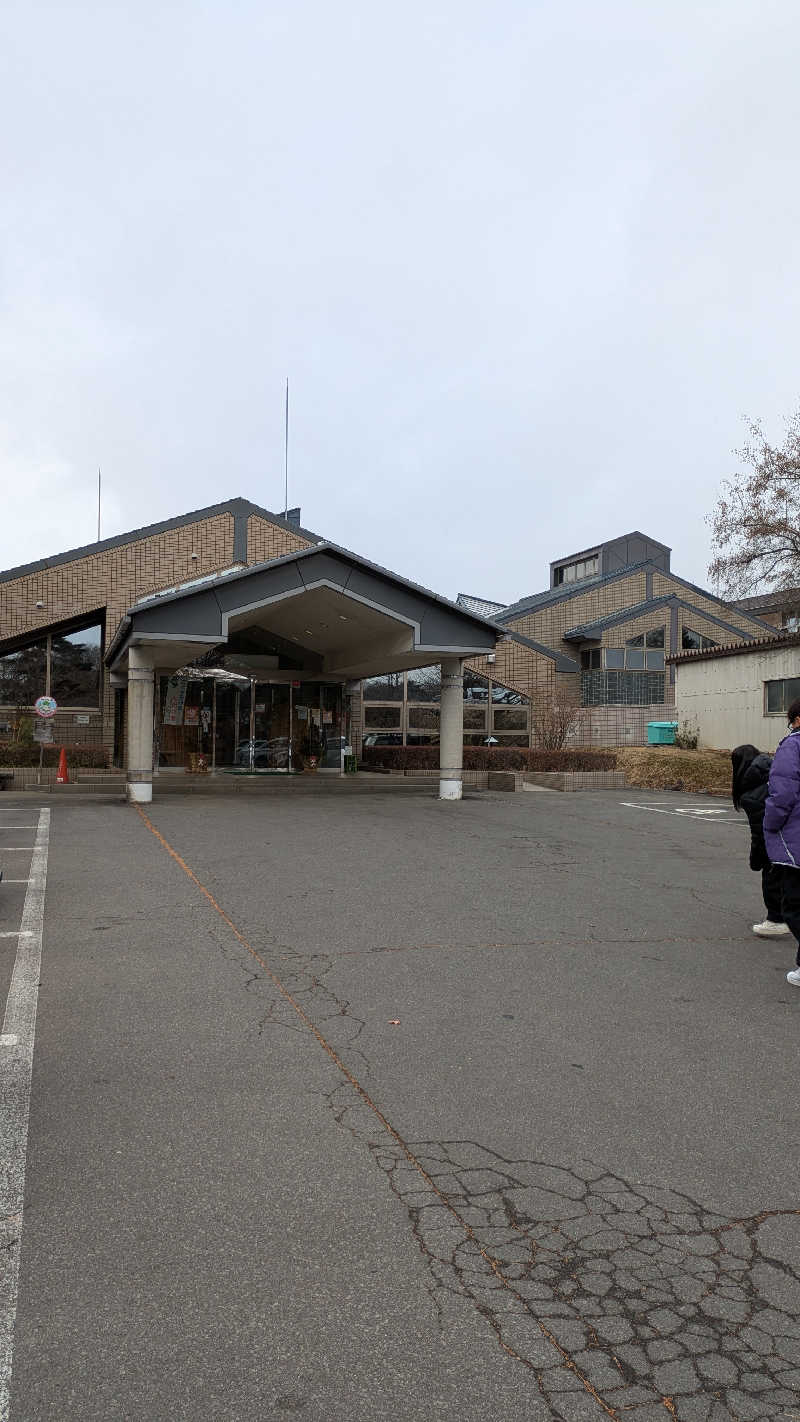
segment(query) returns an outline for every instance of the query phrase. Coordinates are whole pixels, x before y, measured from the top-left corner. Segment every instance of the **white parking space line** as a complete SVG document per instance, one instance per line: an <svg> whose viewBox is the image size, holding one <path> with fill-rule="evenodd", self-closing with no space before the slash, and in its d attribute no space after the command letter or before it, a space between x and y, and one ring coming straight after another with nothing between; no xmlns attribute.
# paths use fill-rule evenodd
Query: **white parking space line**
<svg viewBox="0 0 800 1422"><path fill-rule="evenodd" d="M664 802L657 803L619 802L623 807L692 819L698 819L707 822L739 824L743 823L742 818L737 816L726 807L688 806L673 806L665 807Z"/></svg>
<svg viewBox="0 0 800 1422"><path fill-rule="evenodd" d="M0 852L4 853L11 852L32 852L35 846L0 846Z"/></svg>
<svg viewBox="0 0 800 1422"><path fill-rule="evenodd" d="M0 931L0 938L16 938L20 937L33 936L31 932L26 932L22 930L18 930L16 931Z"/></svg>
<svg viewBox="0 0 800 1422"><path fill-rule="evenodd" d="M38 827L34 824L4 824L0 823L0 830L8 830L12 829L16 830L21 829L34 831Z"/></svg>
<svg viewBox="0 0 800 1422"><path fill-rule="evenodd" d="M48 858L50 810L45 808L40 812L29 883L24 903L17 951L0 1039L4 1051L0 1059L0 1223L7 1266L0 1277L0 1422L8 1422L23 1215L25 1173L33 1057L41 959L43 921Z"/></svg>
<svg viewBox="0 0 800 1422"><path fill-rule="evenodd" d="M4 878L2 882L6 884L26 884L30 883L30 878L12 879Z"/></svg>

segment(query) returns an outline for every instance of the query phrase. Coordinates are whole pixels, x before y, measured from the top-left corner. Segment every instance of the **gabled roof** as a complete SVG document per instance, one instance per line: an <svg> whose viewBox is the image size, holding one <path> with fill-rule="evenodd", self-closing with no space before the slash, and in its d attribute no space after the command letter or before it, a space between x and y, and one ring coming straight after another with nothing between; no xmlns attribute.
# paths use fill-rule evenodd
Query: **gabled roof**
<svg viewBox="0 0 800 1422"><path fill-rule="evenodd" d="M800 604L800 587L791 587L735 600L733 605L743 611L754 612L765 610L780 610L788 606L795 606Z"/></svg>
<svg viewBox="0 0 800 1422"><path fill-rule="evenodd" d="M247 553L247 520L250 515L259 515L280 528L306 539L311 543L318 544L324 540L320 536L244 498L236 497L223 502L42 559L0 572L0 582L12 580L179 528L222 514L230 514L234 521L234 561L246 562Z"/></svg>
<svg viewBox="0 0 800 1422"><path fill-rule="evenodd" d="M112 666L130 637L132 626L142 622L152 613L159 614L172 604L183 604L185 608L207 606L209 598L216 608L219 596L225 599L228 610L236 604L236 584L256 587L265 573L275 579L289 564L299 568L313 560L326 562L324 555L332 555L332 559L353 571L373 574L388 586L407 591L434 607L457 614L460 623L472 624L484 631L489 628L497 640L502 633L496 622L457 604L336 544L325 540L314 545L265 562L229 570L148 596L130 608L122 619L103 659ZM492 650L496 643L492 642L485 650ZM342 585L349 590L349 580Z"/></svg>
<svg viewBox="0 0 800 1422"><path fill-rule="evenodd" d="M712 613L708 612L676 594L665 594L655 598L649 599L609 614L590 623L582 624L565 632L562 637L564 641L584 641L600 640L604 631L611 627L633 621L663 606L680 607L701 618L713 623L738 639L744 639L747 643L756 640L756 633L742 629Z"/></svg>
<svg viewBox="0 0 800 1422"><path fill-rule="evenodd" d="M486 616L492 617L497 613L504 610L505 604L463 593L458 593L456 599L457 605Z"/></svg>
<svg viewBox="0 0 800 1422"><path fill-rule="evenodd" d="M566 588L562 585L542 592L505 608L503 612L496 614L495 620L504 625L532 611L581 596L587 591L612 584L641 571L652 571L683 588L688 589L716 604L722 610L730 612L735 605L716 596L711 592L682 578L672 571L667 571L648 561L632 564L611 573L594 575ZM756 628L769 631L775 630L745 609L737 608ZM623 621L629 615L627 611L623 615Z"/></svg>

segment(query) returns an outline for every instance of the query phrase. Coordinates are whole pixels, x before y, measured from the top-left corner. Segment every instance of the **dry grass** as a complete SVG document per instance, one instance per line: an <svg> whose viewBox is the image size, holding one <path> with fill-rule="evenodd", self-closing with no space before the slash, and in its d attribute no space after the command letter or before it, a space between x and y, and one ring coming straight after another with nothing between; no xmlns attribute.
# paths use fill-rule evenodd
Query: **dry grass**
<svg viewBox="0 0 800 1422"><path fill-rule="evenodd" d="M617 751L617 765L626 775L629 784L634 787L659 790L678 790L693 793L701 792L729 796L731 788L731 764L729 751L703 750L681 750L673 746L622 749Z"/></svg>

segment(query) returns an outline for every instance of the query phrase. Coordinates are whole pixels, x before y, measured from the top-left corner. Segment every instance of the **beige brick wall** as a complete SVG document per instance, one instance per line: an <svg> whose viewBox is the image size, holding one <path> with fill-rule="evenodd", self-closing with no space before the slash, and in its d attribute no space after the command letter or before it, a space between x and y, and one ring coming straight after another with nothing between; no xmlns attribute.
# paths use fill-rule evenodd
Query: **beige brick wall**
<svg viewBox="0 0 800 1422"><path fill-rule="evenodd" d="M234 518L227 511L204 519L0 583L0 640L25 635L83 615L104 611L105 646L110 644L123 615L140 597L231 566L234 560ZM113 695L108 674L104 669L101 712L93 715L89 726L77 725L74 713L64 712L55 728L56 737L73 744L96 744L102 727L102 742L109 751L113 744ZM252 514L248 520L248 562L263 562L309 546L308 540Z"/></svg>
<svg viewBox="0 0 800 1422"><path fill-rule="evenodd" d="M546 689L552 689L555 684L555 668L553 660L508 638L497 644L494 664L489 664L486 656L471 658L465 661L465 665L481 675L492 678L530 697Z"/></svg>
<svg viewBox="0 0 800 1422"><path fill-rule="evenodd" d="M632 637L663 627L666 629L665 648L667 654L671 650L669 644L671 613L671 607L665 606L628 622L621 623L606 630L602 638L602 645L609 647L621 647Z"/></svg>
<svg viewBox="0 0 800 1422"><path fill-rule="evenodd" d="M0 640L19 635L106 607L106 641L112 637L121 617L138 598L180 582L230 566L233 560L233 517L223 514L64 563L0 584ZM43 603L41 611L36 608L37 600Z"/></svg>
<svg viewBox="0 0 800 1422"><path fill-rule="evenodd" d="M721 604L672 579L669 575L655 571L653 578L653 597L676 594L685 601L721 619L733 627L738 628L752 635L758 630L752 620L730 604ZM707 633L718 642L736 640L717 625L716 632Z"/></svg>
<svg viewBox="0 0 800 1422"><path fill-rule="evenodd" d="M533 610L510 624L511 629L554 648L565 651L567 655L574 655L574 651L569 644L562 644L563 633L571 628L609 615L646 599L646 580L644 571L638 571L603 586L593 588L557 603Z"/></svg>
<svg viewBox="0 0 800 1422"><path fill-rule="evenodd" d="M311 546L310 541L299 534L292 533L256 515L251 515L248 519L247 550L247 562L252 563L265 562Z"/></svg>

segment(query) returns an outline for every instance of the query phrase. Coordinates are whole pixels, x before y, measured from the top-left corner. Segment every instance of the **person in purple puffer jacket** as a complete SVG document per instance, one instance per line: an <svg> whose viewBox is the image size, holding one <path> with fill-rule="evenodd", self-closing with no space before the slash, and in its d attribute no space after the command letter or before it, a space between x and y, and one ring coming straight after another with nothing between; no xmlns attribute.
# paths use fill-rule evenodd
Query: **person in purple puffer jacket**
<svg viewBox="0 0 800 1422"><path fill-rule="evenodd" d="M787 710L789 733L780 743L774 757L769 778L763 825L767 853L772 864L781 866L781 915L798 943L796 968L787 973L787 981L800 988L800 700L795 700Z"/></svg>

